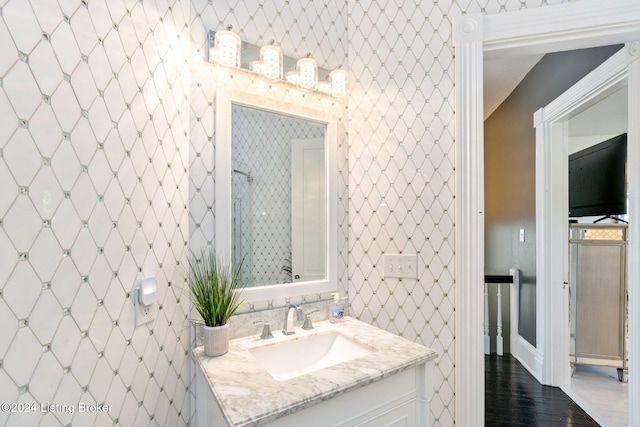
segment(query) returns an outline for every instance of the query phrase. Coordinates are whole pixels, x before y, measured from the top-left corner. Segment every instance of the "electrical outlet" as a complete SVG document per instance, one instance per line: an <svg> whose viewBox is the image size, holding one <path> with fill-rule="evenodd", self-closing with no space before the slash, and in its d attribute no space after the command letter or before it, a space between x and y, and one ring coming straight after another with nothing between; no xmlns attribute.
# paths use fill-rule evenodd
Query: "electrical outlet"
<svg viewBox="0 0 640 427"><path fill-rule="evenodd" d="M134 305L134 317L135 327L151 322L156 319L158 308L157 303L153 303L147 306L143 305L140 301L140 295L141 289L140 284L137 284L134 289L132 300Z"/></svg>
<svg viewBox="0 0 640 427"><path fill-rule="evenodd" d="M384 266L384 277L417 279L418 275L418 267L417 269L418 259L417 254L385 254L383 258Z"/></svg>

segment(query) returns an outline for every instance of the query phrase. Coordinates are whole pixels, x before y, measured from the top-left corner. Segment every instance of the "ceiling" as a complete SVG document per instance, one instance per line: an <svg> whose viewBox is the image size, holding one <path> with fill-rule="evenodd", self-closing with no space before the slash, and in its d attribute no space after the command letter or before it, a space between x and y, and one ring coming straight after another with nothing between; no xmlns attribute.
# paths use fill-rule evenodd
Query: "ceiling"
<svg viewBox="0 0 640 427"><path fill-rule="evenodd" d="M511 93L527 74L537 63L544 55L542 54L515 57L511 56L502 58L488 59L484 60L484 119L486 120L495 110Z"/></svg>
<svg viewBox="0 0 640 427"><path fill-rule="evenodd" d="M628 91L626 85L605 98L570 118L569 123L569 136L574 137L598 135L616 135L627 132L628 115Z"/></svg>
<svg viewBox="0 0 640 427"><path fill-rule="evenodd" d="M627 90L626 86L605 98L577 113L570 120L569 132L571 137L602 135L616 135L627 131ZM486 120L495 110L511 93L525 76L537 63L544 55L530 55L526 56L489 59L484 61L484 119Z"/></svg>

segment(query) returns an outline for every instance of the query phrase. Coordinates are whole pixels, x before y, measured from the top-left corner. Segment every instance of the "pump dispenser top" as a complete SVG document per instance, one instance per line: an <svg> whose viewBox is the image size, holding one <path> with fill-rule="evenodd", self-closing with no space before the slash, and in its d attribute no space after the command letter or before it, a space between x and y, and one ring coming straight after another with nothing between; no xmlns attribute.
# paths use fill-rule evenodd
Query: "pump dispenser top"
<svg viewBox="0 0 640 427"><path fill-rule="evenodd" d="M338 322L342 322L344 319L344 314L345 308L344 304L341 300L347 299L344 297L340 297L340 293L332 293L334 300L330 305L329 310L329 314L330 322L334 323Z"/></svg>

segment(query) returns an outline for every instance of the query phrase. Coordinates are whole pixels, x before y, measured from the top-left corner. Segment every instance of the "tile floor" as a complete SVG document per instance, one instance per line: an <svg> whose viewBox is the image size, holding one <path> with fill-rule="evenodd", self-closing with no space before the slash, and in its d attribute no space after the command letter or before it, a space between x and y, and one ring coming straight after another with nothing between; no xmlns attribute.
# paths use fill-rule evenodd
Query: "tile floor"
<svg viewBox="0 0 640 427"><path fill-rule="evenodd" d="M626 427L628 423L628 384L619 382L615 368L607 368L584 365L576 365L577 369L571 380L571 385L564 390L577 403L595 420L604 427Z"/></svg>

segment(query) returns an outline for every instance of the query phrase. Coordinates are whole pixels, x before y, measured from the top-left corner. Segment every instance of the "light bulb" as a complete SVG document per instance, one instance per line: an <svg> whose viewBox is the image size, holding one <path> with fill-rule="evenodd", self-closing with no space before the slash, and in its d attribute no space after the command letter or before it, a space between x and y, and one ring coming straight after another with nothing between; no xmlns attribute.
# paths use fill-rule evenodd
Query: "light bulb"
<svg viewBox="0 0 640 427"><path fill-rule="evenodd" d="M325 80L318 82L318 91L329 94L332 94L332 86L330 82Z"/></svg>
<svg viewBox="0 0 640 427"><path fill-rule="evenodd" d="M263 63L262 70L262 74L266 77L272 79L282 79L283 69L283 54L281 48L271 41L271 43L261 48L260 53L260 57Z"/></svg>
<svg viewBox="0 0 640 427"><path fill-rule="evenodd" d="M219 64L231 67L240 67L240 61L241 41L239 36L231 31L231 25L225 30L216 32L215 37L215 43L214 54L215 62Z"/></svg>
<svg viewBox="0 0 640 427"><path fill-rule="evenodd" d="M331 92L332 96L337 97L342 97L346 96L347 88L347 72L343 69L339 68L334 70L330 73L331 85Z"/></svg>
<svg viewBox="0 0 640 427"><path fill-rule="evenodd" d="M307 89L316 89L318 83L317 68L317 64L315 60L308 56L297 61L297 70L299 73L299 87Z"/></svg>
<svg viewBox="0 0 640 427"><path fill-rule="evenodd" d="M251 67L251 71L255 72L256 73L262 74L263 65L263 61L257 60L253 61L252 61L250 65Z"/></svg>
<svg viewBox="0 0 640 427"><path fill-rule="evenodd" d="M288 71L285 76L287 82L294 84L299 84L300 76L298 72L299 71L292 70L294 71Z"/></svg>

